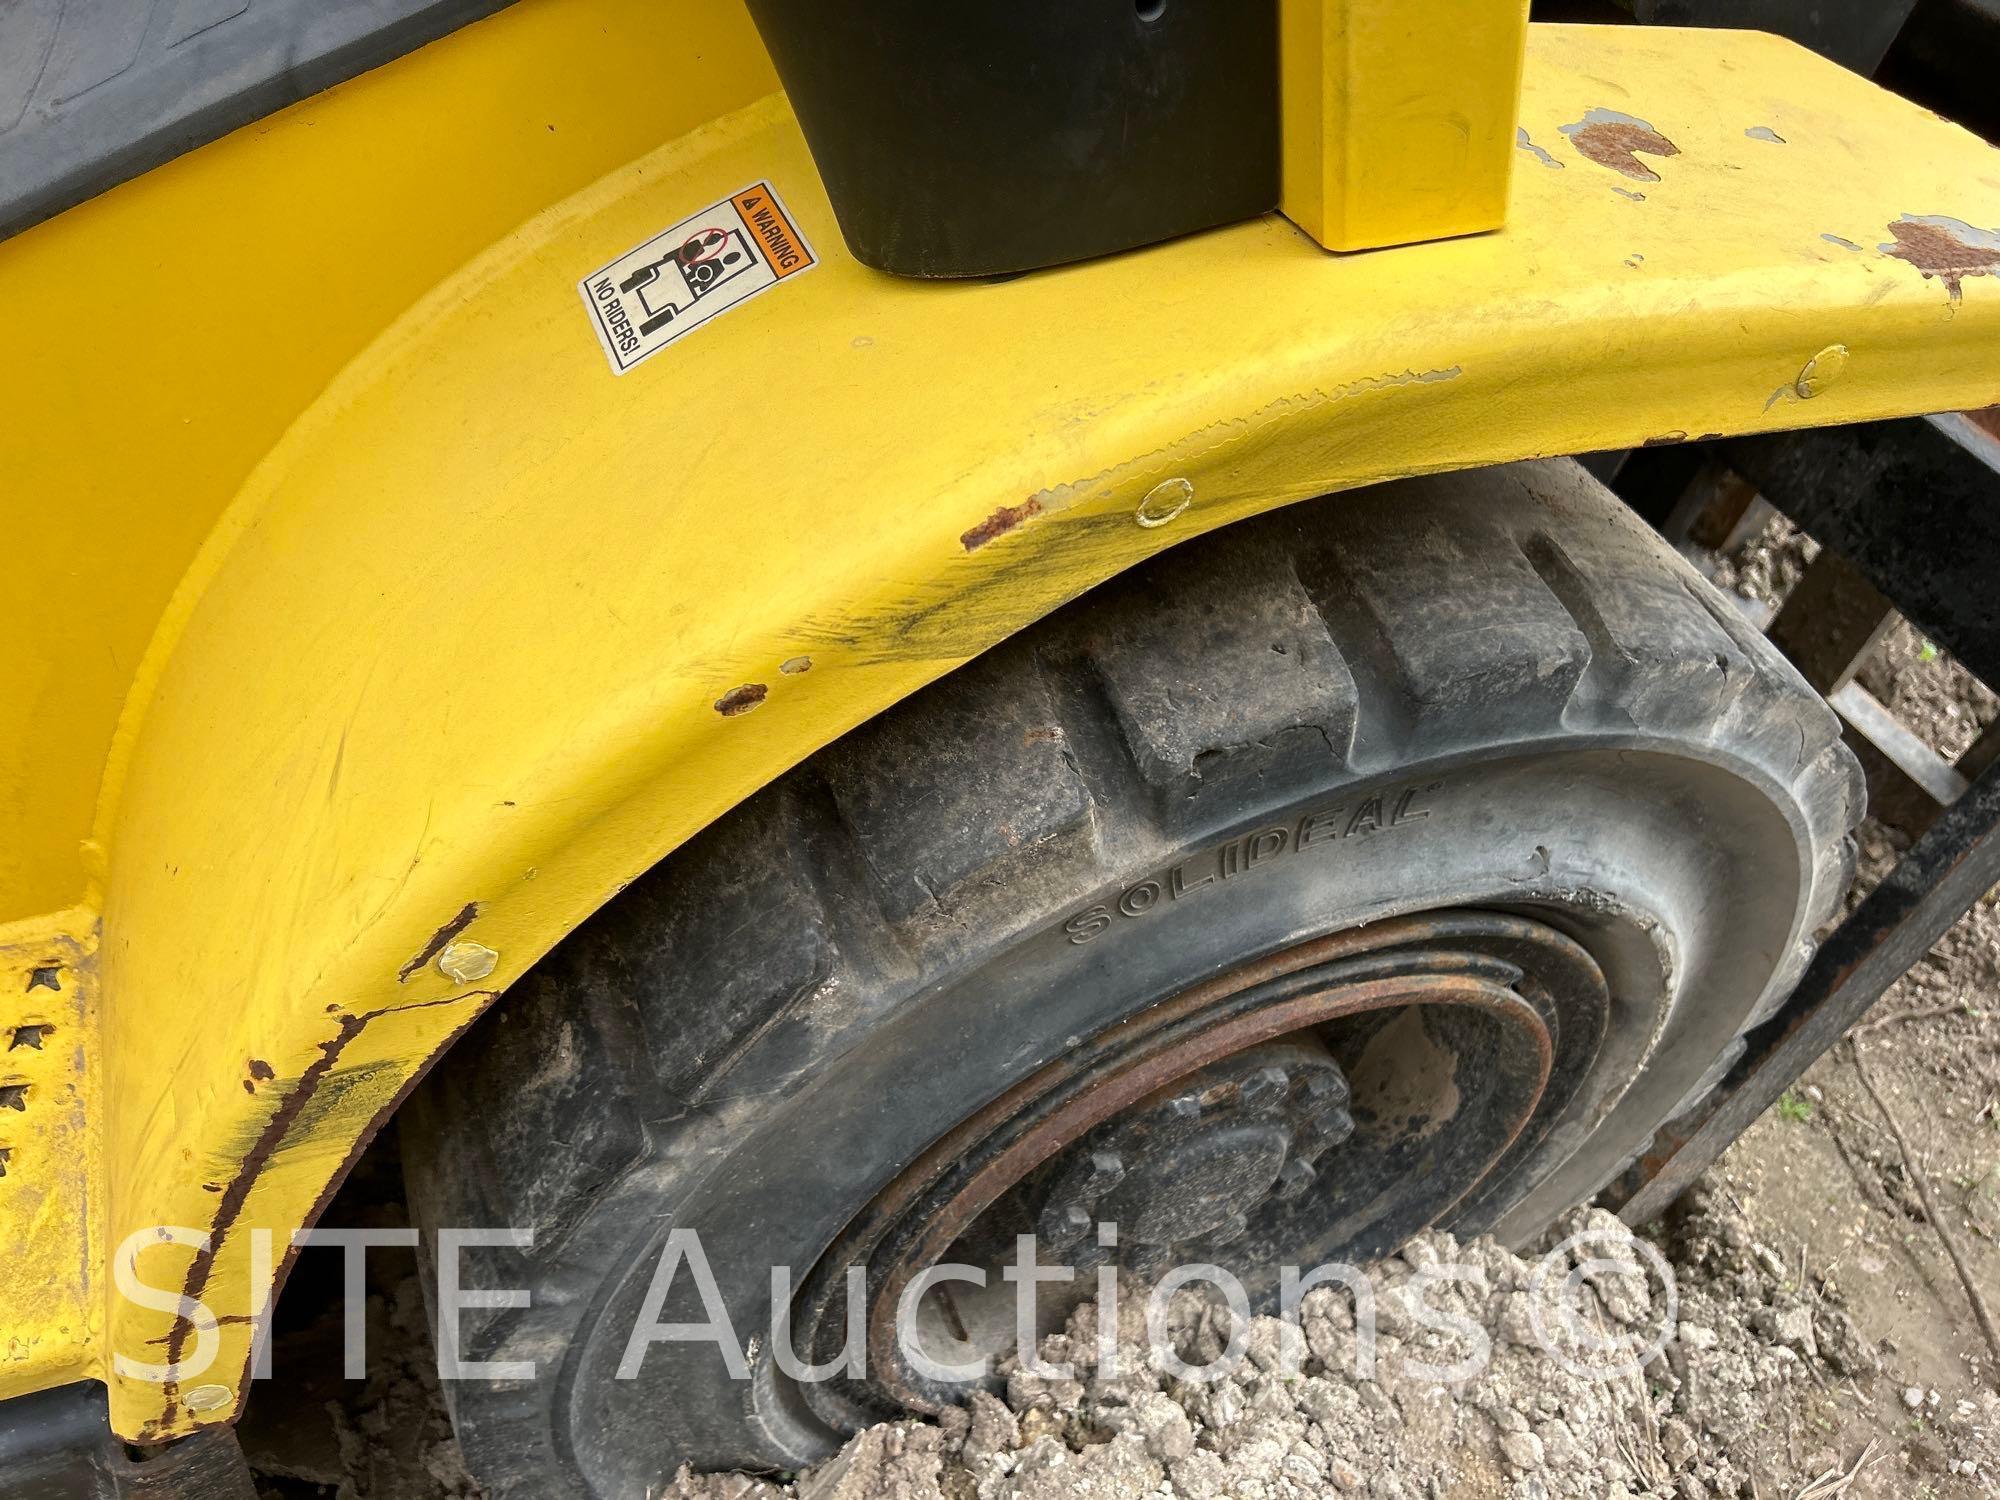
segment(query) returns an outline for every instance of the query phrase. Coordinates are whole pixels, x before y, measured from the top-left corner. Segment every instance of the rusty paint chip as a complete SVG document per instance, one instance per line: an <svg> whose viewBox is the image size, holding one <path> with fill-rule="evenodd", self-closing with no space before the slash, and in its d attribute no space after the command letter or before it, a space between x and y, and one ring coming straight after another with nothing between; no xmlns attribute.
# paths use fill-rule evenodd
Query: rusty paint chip
<svg viewBox="0 0 2000 1500"><path fill-rule="evenodd" d="M437 930L418 953L411 958L398 972L399 982L406 982L412 975L425 967L442 949L475 920L479 912L479 903L469 901L457 914ZM333 1011L337 1008L329 1005L328 1010Z"/></svg>
<svg viewBox="0 0 2000 1500"><path fill-rule="evenodd" d="M18 1112L25 1112L27 1107L26 1102L29 1086L25 1084L0 1085L0 1108L8 1109Z"/></svg>
<svg viewBox="0 0 2000 1500"><path fill-rule="evenodd" d="M53 1026L45 1023L35 1023L17 1026L13 1030L8 1050L30 1049L35 1050L42 1050L46 1036L54 1030Z"/></svg>
<svg viewBox="0 0 2000 1500"><path fill-rule="evenodd" d="M768 687L760 683L748 683L732 690L715 701L714 708L721 716L732 717L747 713L764 702L768 695Z"/></svg>
<svg viewBox="0 0 2000 1500"><path fill-rule="evenodd" d="M1964 278L1995 275L2000 269L2000 231L1981 230L1962 221L1944 216L1906 216L1886 227L1895 239L1878 247L1884 253L1916 267L1927 280L1934 276L1943 282L1953 303L1960 301Z"/></svg>
<svg viewBox="0 0 2000 1500"><path fill-rule="evenodd" d="M1654 182L1661 180L1657 172L1637 158L1639 153L1665 158L1680 155L1679 148L1644 120L1603 108L1591 108L1580 121L1560 127L1561 133L1570 137L1577 150L1589 160L1635 180Z"/></svg>
<svg viewBox="0 0 2000 1500"><path fill-rule="evenodd" d="M1031 497L1020 506L1001 506L987 519L962 534L961 542L965 551L972 552L1021 525L1042 512L1040 501Z"/></svg>
<svg viewBox="0 0 2000 1500"><path fill-rule="evenodd" d="M25 989L31 992L39 987L60 993L59 965L48 964L35 966L31 969Z"/></svg>
<svg viewBox="0 0 2000 1500"><path fill-rule="evenodd" d="M269 1081L275 1077L275 1071L269 1063L259 1058L250 1058L247 1064L248 1071L252 1078L261 1081Z"/></svg>
<svg viewBox="0 0 2000 1500"><path fill-rule="evenodd" d="M813 664L811 657L802 655L787 659L780 666L780 672L789 675L798 675L811 671Z"/></svg>

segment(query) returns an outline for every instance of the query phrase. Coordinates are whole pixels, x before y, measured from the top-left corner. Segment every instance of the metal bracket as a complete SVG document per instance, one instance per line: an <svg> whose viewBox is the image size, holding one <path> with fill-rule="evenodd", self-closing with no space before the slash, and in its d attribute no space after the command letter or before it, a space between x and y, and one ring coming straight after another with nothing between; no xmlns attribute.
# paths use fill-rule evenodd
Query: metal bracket
<svg viewBox="0 0 2000 1500"><path fill-rule="evenodd" d="M1991 559L2000 552L2000 439L1964 415L1952 414L1728 441L1712 453L1828 549L1773 622L1773 635L1870 747L1893 762L1900 750L1910 786L1928 798L1921 837L1875 891L1829 936L1784 1008L1754 1034L1726 1084L1700 1119L1669 1125L1636 1168L1620 1216L1641 1224L1665 1209L1975 903L2000 880L2000 730L1989 729L1955 767L1918 758L1885 710L1850 681L1860 657L1877 640L1886 609L1898 609L1984 682L2000 681L2000 605L1991 588Z"/></svg>
<svg viewBox="0 0 2000 1500"><path fill-rule="evenodd" d="M232 1428L214 1428L154 1450L133 1449L120 1442L109 1428L104 1387L94 1384L78 1384L39 1392L0 1403L0 1500L254 1500L256 1490Z"/></svg>

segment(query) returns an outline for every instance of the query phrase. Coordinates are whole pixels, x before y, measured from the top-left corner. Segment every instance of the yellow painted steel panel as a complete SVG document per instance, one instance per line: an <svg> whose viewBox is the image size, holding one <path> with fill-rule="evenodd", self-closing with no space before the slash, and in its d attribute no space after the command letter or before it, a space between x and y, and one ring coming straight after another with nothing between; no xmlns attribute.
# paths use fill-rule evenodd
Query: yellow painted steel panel
<svg viewBox="0 0 2000 1500"><path fill-rule="evenodd" d="M0 1227L0 1280L7 1325L0 1329L0 1393L77 1381L94 1372L101 1330L101 1303L94 1294L103 1250L95 1238L102 1219L97 1068L99 1030L94 984L94 916L74 909L42 920L0 926Z"/></svg>
<svg viewBox="0 0 2000 1500"><path fill-rule="evenodd" d="M1329 250L1352 251L1491 230L1504 222L1515 149L1522 58L1528 25L1528 0L1434 0L1418 6L1403 0L1281 0L1282 210Z"/></svg>
<svg viewBox="0 0 2000 1500"><path fill-rule="evenodd" d="M431 286L539 210L708 119L771 91L777 82L741 7L637 0L522 0L496 16L137 179L0 247L0 525L12 586L0 591L0 636L8 653L0 690L0 923L81 899L89 875L80 859L116 719L156 621L195 552L251 469L329 380Z"/></svg>

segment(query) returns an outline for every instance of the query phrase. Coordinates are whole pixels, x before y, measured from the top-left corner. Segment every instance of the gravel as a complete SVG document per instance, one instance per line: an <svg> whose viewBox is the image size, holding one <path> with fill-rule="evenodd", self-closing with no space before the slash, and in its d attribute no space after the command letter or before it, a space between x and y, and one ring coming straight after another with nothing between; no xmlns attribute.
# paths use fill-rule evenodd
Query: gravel
<svg viewBox="0 0 2000 1500"><path fill-rule="evenodd" d="M1243 1354L1220 1380L1180 1379L1153 1368L1144 1349L1144 1285L1128 1282L1120 1294L1117 1367L1096 1365L1099 1308L1087 1303L1038 1352L1046 1364L1074 1366L1067 1380L1005 1368L1004 1394L982 1390L935 1423L884 1424L855 1437L835 1459L788 1485L746 1476L679 1475L666 1493L675 1500L1270 1500L1346 1495L1375 1500L1689 1500L1767 1497L1774 1469L1769 1415L1787 1390L1873 1376L1879 1364L1844 1308L1756 1234L1746 1214L1723 1193L1700 1188L1666 1225L1661 1247L1680 1293L1673 1326L1663 1277L1604 1270L1592 1260L1646 1264L1647 1249L1602 1210L1573 1212L1551 1233L1552 1242L1588 1230L1592 1244L1524 1258L1486 1239L1461 1246L1445 1233L1424 1233L1375 1270L1376 1356L1372 1371L1360 1362L1356 1310L1345 1289L1315 1289L1303 1302L1300 1333L1269 1317L1250 1320ZM1982 1483L2000 1481L2000 1400L1989 1397L1945 1413L1925 1391L1912 1389L1920 1408L1956 1436L1951 1472ZM1198 1365L1224 1354L1234 1325L1227 1308L1185 1289L1174 1294L1168 1325L1179 1358ZM1562 1287L1574 1277L1576 1325L1564 1325ZM1845 1473L1832 1452L1805 1456Z"/></svg>

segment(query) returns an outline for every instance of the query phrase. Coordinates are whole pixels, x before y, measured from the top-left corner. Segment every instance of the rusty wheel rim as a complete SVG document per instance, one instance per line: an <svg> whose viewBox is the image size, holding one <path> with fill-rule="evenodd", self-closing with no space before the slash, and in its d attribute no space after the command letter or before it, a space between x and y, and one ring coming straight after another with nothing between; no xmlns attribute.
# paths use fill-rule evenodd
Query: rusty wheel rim
<svg viewBox="0 0 2000 1500"><path fill-rule="evenodd" d="M1160 1117L1182 1151L1205 1140L1207 1180L1255 1179L1279 1157L1275 1186L1248 1208L1216 1192L1194 1201L1232 1215L1213 1235L1247 1242L1226 1256L1201 1235L1179 1246L1235 1270L1258 1301L1269 1303L1278 1265L1371 1260L1493 1186L1546 1135L1596 1055L1610 1007L1603 973L1580 946L1539 921L1499 913L1454 911L1405 918L1298 943L1193 986L1072 1047L974 1112L908 1166L857 1215L804 1283L792 1323L815 1360L835 1358L846 1329L846 1269L866 1267L867 1379L820 1381L802 1389L807 1404L836 1427L855 1428L902 1410L935 1412L967 1392L921 1376L902 1359L894 1325L901 1294L925 1267L973 1253L1028 1214L1035 1233L1049 1224L1049 1206L1081 1173L1111 1180L1109 1207L1147 1202L1095 1162L1105 1140L1121 1140ZM1250 1173L1216 1172L1215 1131L1203 1139L1198 1116L1211 1096L1242 1160L1261 1151ZM1111 1258L1136 1271L1130 1256L1157 1248L1143 1240L1105 1249L1089 1234L1075 1255L1080 1272ZM1312 1145L1331 1150L1331 1169L1285 1181L1287 1167ZM1396 1113L1395 1094L1421 1073L1434 1085L1417 1105ZM1148 1160L1141 1173L1173 1190L1172 1165ZM1260 1111L1247 1102L1252 1086L1273 1097ZM1281 1098L1270 1074L1294 1069ZM1398 1189L1398 1173L1420 1180L1417 1189ZM956 1363L967 1351L949 1348L936 1356ZM1316 1059L1334 1058L1335 1085ZM1087 1295L1095 1279L1079 1273L1075 1282ZM974 1355L998 1353L967 1337ZM1299 1100L1316 1082L1317 1104Z"/></svg>

